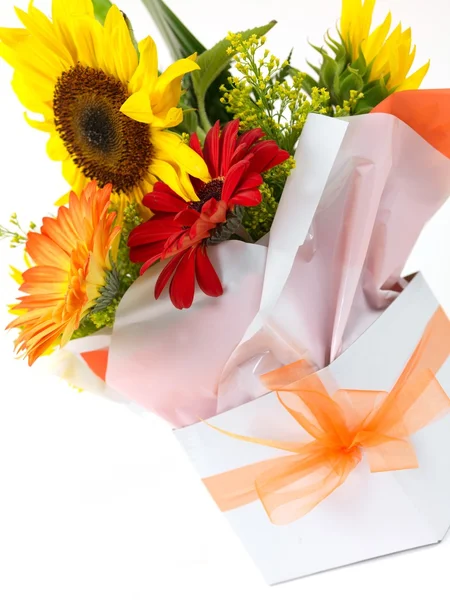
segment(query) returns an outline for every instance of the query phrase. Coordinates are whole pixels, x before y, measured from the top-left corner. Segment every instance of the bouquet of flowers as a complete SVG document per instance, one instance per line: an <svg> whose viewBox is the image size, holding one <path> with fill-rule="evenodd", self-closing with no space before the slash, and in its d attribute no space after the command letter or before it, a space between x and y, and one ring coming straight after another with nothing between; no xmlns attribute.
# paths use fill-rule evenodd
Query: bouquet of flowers
<svg viewBox="0 0 450 600"><path fill-rule="evenodd" d="M403 267L423 227L450 195L450 90L419 90L430 64L412 70L415 54L410 30L392 26L390 13L379 27L371 27L375 0L344 0L338 31L328 33L307 73L297 69L290 56L281 61L266 48L266 36L276 22L229 35L207 50L161 0L143 0L176 61L160 73L156 45L150 36L137 43L129 18L108 0L53 0L51 19L31 3L27 12L17 9L21 28L0 28L0 55L13 67L13 88L25 108L29 125L48 134L47 154L60 163L70 191L56 202L54 214L22 231L16 214L0 232L14 246L24 244L25 267L12 269L22 295L10 309L18 353L32 363L49 354L55 371L74 386L142 406L168 420L220 509L225 513L270 584L440 540L450 524L450 324L420 273L403 278Z"/></svg>

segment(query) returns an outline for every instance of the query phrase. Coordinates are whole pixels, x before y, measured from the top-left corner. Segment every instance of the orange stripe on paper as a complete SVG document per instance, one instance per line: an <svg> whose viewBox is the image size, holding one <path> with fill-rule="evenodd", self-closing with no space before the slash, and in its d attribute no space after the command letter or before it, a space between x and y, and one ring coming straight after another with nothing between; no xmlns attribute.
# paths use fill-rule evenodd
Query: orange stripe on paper
<svg viewBox="0 0 450 600"><path fill-rule="evenodd" d="M110 351L106 348L98 350L81 353L81 356L93 373L98 377L104 381L106 380L106 374L108 362L109 352Z"/></svg>
<svg viewBox="0 0 450 600"><path fill-rule="evenodd" d="M392 114L407 124L441 153L450 158L450 88L440 90L411 90L394 93L376 107L372 112Z"/></svg>

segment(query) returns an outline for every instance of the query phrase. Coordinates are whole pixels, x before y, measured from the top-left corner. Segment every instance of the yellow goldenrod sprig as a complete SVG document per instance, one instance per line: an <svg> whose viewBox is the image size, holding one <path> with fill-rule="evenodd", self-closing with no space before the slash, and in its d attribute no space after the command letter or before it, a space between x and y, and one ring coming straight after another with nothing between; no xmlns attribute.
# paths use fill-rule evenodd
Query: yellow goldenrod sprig
<svg viewBox="0 0 450 600"><path fill-rule="evenodd" d="M247 40L243 40L241 34L229 34L227 39L230 43L229 54L235 57L235 68L239 74L229 78L230 90L225 85L220 89L223 93L222 102L230 113L241 121L241 129L246 130L259 127L264 131L268 138L276 141L280 147L292 153L305 123L309 113L331 114L329 94L325 89L314 88L309 98L303 91L304 74L290 66L289 60L283 62L263 48L266 42L265 36L259 38L252 36Z"/></svg>
<svg viewBox="0 0 450 600"><path fill-rule="evenodd" d="M0 240L5 239L10 239L10 248L16 248L17 246L25 244L27 240L27 233L21 226L18 220L17 214L13 213L10 218L9 223L16 229L13 231L1 225L0 226ZM33 230L36 229L36 223L31 222L29 226L29 230Z"/></svg>

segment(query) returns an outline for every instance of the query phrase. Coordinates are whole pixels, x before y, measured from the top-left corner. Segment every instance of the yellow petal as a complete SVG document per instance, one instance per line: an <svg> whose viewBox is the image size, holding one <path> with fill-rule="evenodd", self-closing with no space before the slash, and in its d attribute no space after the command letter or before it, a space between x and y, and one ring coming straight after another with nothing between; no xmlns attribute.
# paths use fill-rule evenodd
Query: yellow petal
<svg viewBox="0 0 450 600"><path fill-rule="evenodd" d="M23 277L22 272L18 269L11 265L10 266L10 275L12 278L18 285L22 285L23 281Z"/></svg>
<svg viewBox="0 0 450 600"><path fill-rule="evenodd" d="M179 60L172 64L158 79L156 83L155 89L151 97L151 102L153 113L161 118L173 107L176 107L179 103L181 95L181 81L184 75L200 68L196 62L188 58Z"/></svg>
<svg viewBox="0 0 450 600"><path fill-rule="evenodd" d="M363 54L368 65L376 58L382 47L390 30L392 21L392 14L389 12L384 22L371 33L366 41L362 45Z"/></svg>
<svg viewBox="0 0 450 600"><path fill-rule="evenodd" d="M170 188L188 202L197 200L198 199L196 195L190 196L188 192L182 184L180 180L180 175L173 166L164 160L154 159L151 164L150 168L150 172L160 180L167 184Z"/></svg>
<svg viewBox="0 0 450 600"><path fill-rule="evenodd" d="M62 62L61 67L63 71L71 62L71 58L70 54L58 36L54 27L50 20L40 11L30 4L28 13L25 12L18 8L14 8L18 17L30 33L55 55Z"/></svg>
<svg viewBox="0 0 450 600"><path fill-rule="evenodd" d="M430 61L429 61L404 81L397 89L397 91L410 90L417 89L419 88L428 72L430 65Z"/></svg>
<svg viewBox="0 0 450 600"><path fill-rule="evenodd" d="M23 71L15 71L12 80L12 86L21 103L29 110L35 113L42 114L47 122L53 119L53 113L51 108L51 104L53 96L53 87L50 81L43 80L40 76L33 73L28 73Z"/></svg>
<svg viewBox="0 0 450 600"><path fill-rule="evenodd" d="M204 181L209 181L210 179L208 168L204 160L193 150L186 144L181 139L177 134L166 131L152 132L152 143L159 156L163 155L191 175Z"/></svg>
<svg viewBox="0 0 450 600"><path fill-rule="evenodd" d="M55 206L63 206L68 204L70 195L70 191L63 195L55 202Z"/></svg>
<svg viewBox="0 0 450 600"><path fill-rule="evenodd" d="M156 44L152 38L149 36L141 41L138 45L140 55L139 60L139 64L130 81L129 86L130 91L134 93L144 89L149 92L153 89L158 77L158 57Z"/></svg>
<svg viewBox="0 0 450 600"><path fill-rule="evenodd" d="M52 15L53 21L62 20L66 20L72 17L88 16L95 18L92 0L53 0L52 5Z"/></svg>
<svg viewBox="0 0 450 600"><path fill-rule="evenodd" d="M24 117L27 123L33 128L43 132L51 133L55 128L53 121L38 121L33 119L29 117L27 113L24 113Z"/></svg>
<svg viewBox="0 0 450 600"><path fill-rule="evenodd" d="M7 45L9 47L14 49L21 44L29 39L30 35L25 29L21 28L0 28L0 41Z"/></svg>
<svg viewBox="0 0 450 600"><path fill-rule="evenodd" d="M365 0L362 7L360 20L361 32L361 41L362 41L368 38L372 23L373 14L376 0Z"/></svg>
<svg viewBox="0 0 450 600"><path fill-rule="evenodd" d="M50 159L56 161L63 161L69 158L69 154L58 132L54 131L47 143L47 153Z"/></svg>
<svg viewBox="0 0 450 600"><path fill-rule="evenodd" d="M109 50L109 57L105 55L105 60L107 60L111 74L116 76L124 83L128 84L138 66L138 61L137 54L132 41L128 27L122 14L117 6L113 5L108 12L105 21L104 29L105 41L105 45Z"/></svg>
<svg viewBox="0 0 450 600"><path fill-rule="evenodd" d="M103 29L99 22L94 19L83 17L73 22L72 27L73 34L77 44L77 49L78 61L82 64L93 68L104 69L104 56Z"/></svg>
<svg viewBox="0 0 450 600"><path fill-rule="evenodd" d="M162 116L153 118L152 125L153 128L163 129L167 129L175 127L180 124L183 120L183 111L181 108L177 108L173 107L166 113L162 113Z"/></svg>
<svg viewBox="0 0 450 600"><path fill-rule="evenodd" d="M150 99L149 94L143 91L139 91L130 96L121 107L120 111L130 118L143 123L152 123L154 117L150 103Z"/></svg>
<svg viewBox="0 0 450 600"><path fill-rule="evenodd" d="M340 27L340 32L345 42L349 41L351 34L351 26L356 14L359 14L361 7L361 0L342 0L341 20Z"/></svg>

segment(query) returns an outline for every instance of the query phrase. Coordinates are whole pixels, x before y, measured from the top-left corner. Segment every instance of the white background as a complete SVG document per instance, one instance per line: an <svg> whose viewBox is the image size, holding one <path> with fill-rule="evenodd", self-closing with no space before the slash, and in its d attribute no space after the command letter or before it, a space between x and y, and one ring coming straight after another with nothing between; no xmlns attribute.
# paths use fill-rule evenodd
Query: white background
<svg viewBox="0 0 450 600"><path fill-rule="evenodd" d="M13 335L0 334L0 597L4 600L127 600L194 598L201 600L228 598L319 599L329 596L337 600L420 597L447 600L450 596L450 538L439 546L353 566L269 589L200 484L166 425L150 415L138 416L125 406L72 390L63 382L50 378L42 367L30 369L12 356ZM168 0L171 7L208 47L230 30L242 29L276 19L280 22L268 38L271 49L283 59L295 45L294 64L304 66L308 39L319 44L324 31L336 22L340 8L340 0L225 0ZM1 180L0 222L6 224L12 211L17 211L25 225L31 219L39 223L42 216L52 211L52 203L67 190L58 166L45 156L45 134L31 130L23 120L22 110L9 85L11 69L0 62L0 158ZM392 8L395 20L412 26L420 63L431 57L432 67L425 87L450 87L450 6L447 0L379 0L378 16ZM408 267L423 270L445 308L450 310L450 202L423 234ZM21 264L21 254L10 251L7 243L0 243L0 308L13 301L17 291L7 275L7 264ZM132 20L138 39L151 33L159 43L160 39L139 0L121 0L119 4ZM12 0L0 0L0 25L15 26ZM0 331L9 321L6 309L0 310ZM166 66L170 58L160 45L161 66ZM39 7L48 10L51 0L35 1ZM24 8L28 1L17 1Z"/></svg>

